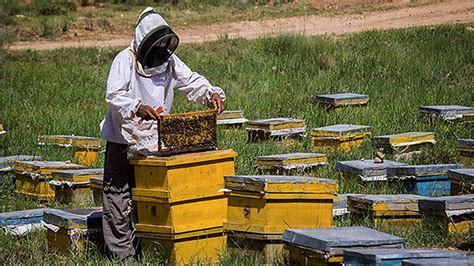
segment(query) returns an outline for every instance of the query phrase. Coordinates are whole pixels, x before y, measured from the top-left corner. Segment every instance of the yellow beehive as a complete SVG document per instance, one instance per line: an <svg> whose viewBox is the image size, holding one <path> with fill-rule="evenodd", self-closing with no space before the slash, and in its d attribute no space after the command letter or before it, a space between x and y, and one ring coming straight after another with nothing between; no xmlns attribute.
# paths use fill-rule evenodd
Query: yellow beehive
<svg viewBox="0 0 474 266"><path fill-rule="evenodd" d="M429 197L407 194L401 194L397 195L348 195L348 209L351 214L351 218L357 220L367 218L372 222L383 226L402 226L413 225L421 220L418 207L418 201L422 199L426 199Z"/></svg>
<svg viewBox="0 0 474 266"><path fill-rule="evenodd" d="M430 147L436 143L435 138L435 134L432 132L409 132L397 134L378 136L373 138L374 143L378 148L383 149L385 153L391 154L398 158L401 156L408 156L411 154L420 152L422 148L426 147Z"/></svg>
<svg viewBox="0 0 474 266"><path fill-rule="evenodd" d="M269 119L248 121L246 125L246 129L248 133L248 141L255 141L273 139L280 139L292 137L300 137L304 135L306 131L306 129L304 121L299 119L279 118L273 118Z"/></svg>
<svg viewBox="0 0 474 266"><path fill-rule="evenodd" d="M367 95L355 93L340 93L336 94L317 95L316 98L317 102L327 108L336 108L346 106L364 106L368 104L369 100L369 96Z"/></svg>
<svg viewBox="0 0 474 266"><path fill-rule="evenodd" d="M59 202L66 204L73 203L79 204L83 204L88 202L92 200L92 195L90 187L92 177L93 178L103 177L103 169L81 169L79 170L68 170L58 171L52 172L53 179L49 183L54 187L55 193L55 199Z"/></svg>
<svg viewBox="0 0 474 266"><path fill-rule="evenodd" d="M38 138L38 145L56 145L62 147L74 147L73 157L78 163L86 165L96 165L98 158L99 151L100 147L100 141L98 138L81 136L69 135L39 135Z"/></svg>
<svg viewBox="0 0 474 266"><path fill-rule="evenodd" d="M333 227L332 209L337 190L337 183L331 180L308 177L286 176L225 176L228 193L228 220L225 224L224 228L229 231L271 235L282 235L285 229L290 228L319 227Z"/></svg>
<svg viewBox="0 0 474 266"><path fill-rule="evenodd" d="M460 139L458 142L459 155L459 159L462 164L466 167L474 167L474 139Z"/></svg>
<svg viewBox="0 0 474 266"><path fill-rule="evenodd" d="M256 156L256 162L257 168L262 171L279 174L290 173L292 172L303 173L307 172L317 167L322 166L327 164L327 157L325 154L317 153L293 153L289 154L283 154L263 156Z"/></svg>
<svg viewBox="0 0 474 266"><path fill-rule="evenodd" d="M92 192L95 206L102 206L103 204L103 178L91 178L90 188Z"/></svg>
<svg viewBox="0 0 474 266"><path fill-rule="evenodd" d="M143 232L138 229L137 236L141 239L142 247L145 252L152 250L153 251L157 251L163 254L169 265L181 265L210 264L214 265L219 263L219 257L225 250L227 242L227 237L224 235L222 227L206 230L202 230L180 234L155 234L147 232Z"/></svg>
<svg viewBox="0 0 474 266"><path fill-rule="evenodd" d="M338 124L340 125L335 125L313 129L312 131L313 151L318 152L332 152L339 151L348 152L355 148L359 147L364 141L365 137L370 136L371 132L371 126L366 126L343 124Z"/></svg>
<svg viewBox="0 0 474 266"><path fill-rule="evenodd" d="M235 125L235 126L244 124L248 121L244 116L243 111L237 110L233 110L227 111L227 110L217 116L217 125Z"/></svg>
<svg viewBox="0 0 474 266"><path fill-rule="evenodd" d="M270 264L275 263L284 258L288 254L284 249L281 239L281 235L268 235L256 234L241 232L227 232L228 238L228 244L227 248L231 256L252 256L256 255L261 257L265 263Z"/></svg>
<svg viewBox="0 0 474 266"><path fill-rule="evenodd" d="M85 166L63 162L45 161L19 161L14 165L15 179L15 192L18 194L35 197L40 200L48 200L54 198L54 189L50 186L49 182L52 178L52 172L62 170L81 169L86 168Z"/></svg>

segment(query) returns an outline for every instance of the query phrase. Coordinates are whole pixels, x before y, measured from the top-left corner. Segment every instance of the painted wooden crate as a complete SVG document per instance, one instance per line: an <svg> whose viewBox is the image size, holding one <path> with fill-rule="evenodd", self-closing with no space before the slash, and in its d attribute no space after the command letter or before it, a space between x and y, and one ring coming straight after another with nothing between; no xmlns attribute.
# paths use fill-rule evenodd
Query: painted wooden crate
<svg viewBox="0 0 474 266"><path fill-rule="evenodd" d="M19 161L14 165L15 179L15 193L36 198L39 200L49 200L55 198L54 189L50 186L49 182L52 178L52 172L60 170L83 169L87 167L81 165L55 161Z"/></svg>
<svg viewBox="0 0 474 266"><path fill-rule="evenodd" d="M421 221L421 217L419 213L418 205L418 201L422 199L427 199L427 197L409 194L401 194L397 195L360 195L348 196L348 209L351 214L351 218L356 222L361 219L367 218L373 223L388 227L391 226L409 226Z"/></svg>
<svg viewBox="0 0 474 266"><path fill-rule="evenodd" d="M361 266L401 266L403 260L414 259L437 258L447 258L466 257L465 253L444 250L424 249L380 249L358 250L344 250L344 265Z"/></svg>
<svg viewBox="0 0 474 266"><path fill-rule="evenodd" d="M39 156L21 155L16 155L12 156L0 157L0 172L8 172L13 170L13 167L16 161L40 161L43 159Z"/></svg>
<svg viewBox="0 0 474 266"><path fill-rule="evenodd" d="M246 129L248 133L248 141L255 141L273 139L280 139L292 137L301 137L305 135L306 131L305 122L299 119L281 118L272 118L268 119L248 121L246 125Z"/></svg>
<svg viewBox="0 0 474 266"><path fill-rule="evenodd" d="M90 181L90 188L92 192L94 202L95 206L102 206L103 204L103 178L91 178Z"/></svg>
<svg viewBox="0 0 474 266"><path fill-rule="evenodd" d="M394 181L402 183L407 192L409 193L432 197L435 196L445 196L450 195L451 185L448 175L448 171L452 169L459 169L464 166L460 164L434 164L432 165L414 165L391 167L387 168L387 176L390 181Z"/></svg>
<svg viewBox="0 0 474 266"><path fill-rule="evenodd" d="M404 247L404 239L399 237L375 230L370 228L358 226L352 227L342 227L313 229L290 229L286 230L282 239L285 244L285 248L289 250L290 254L290 265L297 265L301 266L312 265L331 265L342 264L343 260L343 250L354 248L361 249L384 248L391 248L396 249Z"/></svg>
<svg viewBox="0 0 474 266"><path fill-rule="evenodd" d="M346 106L360 106L367 105L369 101L369 96L364 94L352 93L340 93L336 94L317 95L316 98L317 102L327 108L336 108Z"/></svg>
<svg viewBox="0 0 474 266"><path fill-rule="evenodd" d="M369 126L356 125L344 124L338 124L324 127L316 128L312 130L313 151L318 152L332 152L339 151L348 152L355 148L359 147L364 141L366 137L370 136L372 128Z"/></svg>
<svg viewBox="0 0 474 266"><path fill-rule="evenodd" d="M443 266L447 265L458 266L470 266L474 265L474 256L468 256L464 257L442 258L416 259L402 260L402 266Z"/></svg>
<svg viewBox="0 0 474 266"><path fill-rule="evenodd" d="M218 265L220 255L225 251L227 243L227 238L224 234L222 227L205 230L201 230L182 234L155 234L138 230L137 235L141 242L144 252L154 251L163 254L167 264L165 265L210 265Z"/></svg>
<svg viewBox="0 0 474 266"><path fill-rule="evenodd" d="M54 145L62 147L74 147L73 157L78 163L86 165L96 165L98 159L100 146L100 139L92 137L83 136L67 135L39 135L38 138L38 145Z"/></svg>
<svg viewBox="0 0 474 266"><path fill-rule="evenodd" d="M231 232L229 231L225 233L228 235L228 250L232 256L257 256L261 259L267 264L277 263L277 262L282 260L288 253L284 248L281 238L282 238L282 235L265 234L257 234L242 232Z"/></svg>
<svg viewBox="0 0 474 266"><path fill-rule="evenodd" d="M335 200L334 199L333 210L333 217L343 216L347 214L349 214L347 201L347 197L350 195L362 195L360 194L337 194L337 196Z"/></svg>
<svg viewBox="0 0 474 266"><path fill-rule="evenodd" d="M13 235L18 236L28 233L30 231L37 229L42 229L43 227L42 223L43 219L43 214L46 209L32 209L28 210L25 210L9 212L0 213L0 226L4 231Z"/></svg>
<svg viewBox="0 0 474 266"><path fill-rule="evenodd" d="M466 232L470 233L474 232L474 194L470 194L466 195L450 196L419 200L419 210L426 218L428 222L436 222L442 226L448 233L459 232Z"/></svg>
<svg viewBox="0 0 474 266"><path fill-rule="evenodd" d="M90 189L91 178L103 177L103 169L81 169L77 170L65 170L52 172L52 178L54 179L49 181L50 185L52 185L55 191L55 199L59 202L66 204L73 203L80 204L84 204L88 202L92 201L92 193Z"/></svg>
<svg viewBox="0 0 474 266"><path fill-rule="evenodd" d="M244 112L240 110L227 110L217 116L217 125L226 125L239 126L244 124L248 121L244 116Z"/></svg>
<svg viewBox="0 0 474 266"><path fill-rule="evenodd" d="M377 163L372 160L353 160L349 161L340 161L336 163L336 170L341 173L346 178L359 178L363 181L387 181L387 167L395 167L408 165L405 163L398 162L387 160L385 160L381 163Z"/></svg>
<svg viewBox="0 0 474 266"><path fill-rule="evenodd" d="M102 208L87 208L85 209L78 209L60 210L54 209L45 211L43 219L47 228L48 248L63 252L67 252L70 250L83 250L89 241L100 247L103 243L102 224Z"/></svg>
<svg viewBox="0 0 474 266"><path fill-rule="evenodd" d="M282 235L285 229L292 228L317 227L333 227L332 208L338 187L334 180L296 176L273 176L225 176L225 187L228 192L228 220L225 224L224 228L229 231L245 232L249 233L271 235Z"/></svg>
<svg viewBox="0 0 474 266"><path fill-rule="evenodd" d="M184 154L166 157L150 157L132 160L135 172L135 181L136 185L132 192L132 197L137 205L138 222L137 226L142 232L165 233L171 234L222 226L226 219L227 207L227 199L221 190L224 186L224 175L235 175L234 162L236 154L233 150L217 150L188 154Z"/></svg>
<svg viewBox="0 0 474 266"><path fill-rule="evenodd" d="M160 115L158 122L158 155L166 155L199 151L212 150L217 147L217 112L213 110L205 111L175 114Z"/></svg>
<svg viewBox="0 0 474 266"><path fill-rule="evenodd" d="M267 172L275 174L296 173L304 174L316 168L327 164L327 157L325 154L317 153L292 153L288 154L282 154L263 156L256 156L256 164L258 169L263 172Z"/></svg>
<svg viewBox="0 0 474 266"><path fill-rule="evenodd" d="M455 169L453 170L449 170L448 173L449 179L451 183L451 195L470 194L474 194L474 169Z"/></svg>
<svg viewBox="0 0 474 266"><path fill-rule="evenodd" d="M430 147L436 143L435 138L435 134L432 132L407 132L405 133L377 136L373 138L373 141L378 148L383 149L384 152L393 155L395 159L411 159L411 155L421 152L422 149L426 147Z"/></svg>
<svg viewBox="0 0 474 266"><path fill-rule="evenodd" d="M439 117L443 119L448 121L453 120L462 120L464 115L470 115L474 114L474 107L470 107L457 105L436 105L434 106L424 106L420 107L420 113L427 116L431 118L435 117Z"/></svg>
<svg viewBox="0 0 474 266"><path fill-rule="evenodd" d="M458 144L459 154L459 158L460 162L464 164L467 167L474 167L474 139L459 139Z"/></svg>

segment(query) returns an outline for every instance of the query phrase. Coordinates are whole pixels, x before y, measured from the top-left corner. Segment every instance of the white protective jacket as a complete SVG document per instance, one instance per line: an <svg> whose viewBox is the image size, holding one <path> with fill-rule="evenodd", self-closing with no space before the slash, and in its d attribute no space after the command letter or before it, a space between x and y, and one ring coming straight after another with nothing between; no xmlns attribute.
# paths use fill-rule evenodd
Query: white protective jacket
<svg viewBox="0 0 474 266"><path fill-rule="evenodd" d="M157 122L152 120L140 122L140 118L135 114L139 105L143 103L154 108L163 107L165 114L171 113L173 104L174 92L176 90L184 94L188 100L205 105L211 106L210 100L213 93L217 93L225 100L225 94L221 88L212 86L206 78L193 71L188 67L174 54L170 57L166 67L159 68L151 75L143 75L143 70L139 62L135 58L136 48L150 30L166 24L163 18L157 14L147 16L139 22L135 30L134 39L129 47L120 52L113 61L109 74L106 87L106 101L109 106L109 112L101 123L101 133L103 138L110 142L132 145L136 145L146 140L153 142L157 139ZM152 152L152 148L147 147Z"/></svg>

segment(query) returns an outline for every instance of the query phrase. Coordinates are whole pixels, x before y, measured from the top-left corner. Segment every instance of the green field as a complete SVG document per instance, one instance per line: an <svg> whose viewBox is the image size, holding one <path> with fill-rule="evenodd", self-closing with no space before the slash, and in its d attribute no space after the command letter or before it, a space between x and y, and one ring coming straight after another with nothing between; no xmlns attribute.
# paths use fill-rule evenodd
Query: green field
<svg viewBox="0 0 474 266"><path fill-rule="evenodd" d="M242 109L249 119L287 117L304 119L308 129L339 123L349 123L373 126L373 135L397 133L412 131L434 131L438 142L434 149L426 150L410 163L456 163L458 155L456 145L458 138L474 138L473 125L436 121L432 125L419 117L418 107L424 105L447 104L474 106L474 32L468 30L468 25L409 29L384 32L369 32L338 39L316 37L286 36L259 39L254 41L222 39L208 44L181 46L176 53L193 69L204 75L214 84L223 88L227 95L226 109ZM0 119L10 132L0 139L0 155L23 154L41 155L46 160L71 160L71 151L53 147L40 147L35 144L37 136L43 134L73 134L99 137L99 123L106 113L107 107L104 100L106 79L111 62L118 50L98 49L65 49L46 52L25 52L4 53L0 81ZM238 174L255 174L254 158L258 155L311 150L310 138L299 141L248 143L245 129L219 129L219 148L233 148L239 153L235 168ZM0 255L7 264L20 263L54 263L66 260L63 256L45 252L46 241L44 232L37 232L24 239L16 239L0 234ZM420 226L414 229L392 232L407 238L408 246L437 247L451 247L471 239L469 235L455 236L443 235L431 227ZM314 103L314 95L332 92L358 92L370 95L369 108L347 108L334 112L329 112ZM44 206L36 202L18 197L13 193L12 175L3 175L0 183L1 187L0 212ZM320 177L341 179L335 169L335 162L339 160L372 158L375 149L369 140L361 148L349 153L329 154L330 164L317 173ZM401 189L384 185L368 185L355 181L340 182L340 193L401 193ZM73 254L72 263L107 261L106 257L94 251L81 255ZM182 112L202 109L202 107L186 102L184 97L177 97L174 112ZM227 256L223 264L252 263L252 257L243 257L236 261ZM350 224L348 220L337 220L338 225ZM143 262L156 262L154 258L146 257ZM52 207L66 207L52 202Z"/></svg>

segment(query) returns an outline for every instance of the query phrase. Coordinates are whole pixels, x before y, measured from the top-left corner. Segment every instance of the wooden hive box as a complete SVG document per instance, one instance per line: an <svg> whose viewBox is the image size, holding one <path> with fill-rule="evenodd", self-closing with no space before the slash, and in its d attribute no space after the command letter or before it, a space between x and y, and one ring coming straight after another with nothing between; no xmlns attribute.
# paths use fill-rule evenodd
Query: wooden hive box
<svg viewBox="0 0 474 266"><path fill-rule="evenodd" d="M448 171L451 169L459 169L464 166L460 164L434 164L432 165L414 165L390 167L387 168L387 176L389 180L394 181L401 182L408 193L431 197L436 196L445 196L450 195L451 188L451 184L448 177Z"/></svg>
<svg viewBox="0 0 474 266"><path fill-rule="evenodd" d="M217 125L242 126L241 125L245 124L248 120L244 117L244 115L243 111L239 110L227 110L217 116Z"/></svg>
<svg viewBox="0 0 474 266"><path fill-rule="evenodd" d="M137 235L141 242L144 252L156 251L164 255L167 262L166 265L215 265L219 264L220 255L225 251L227 243L227 238L224 234L222 227L220 228L216 228L185 233L183 234L157 234L146 232L138 231Z"/></svg>
<svg viewBox="0 0 474 266"><path fill-rule="evenodd" d="M343 250L354 248L360 249L389 248L398 249L404 247L404 239L399 237L378 231L370 228L358 226L352 227L345 227L309 229L290 229L286 230L282 239L285 244L285 248L289 250L290 254L290 265L329 265L342 264L343 260Z"/></svg>
<svg viewBox="0 0 474 266"><path fill-rule="evenodd" d="M216 227L221 227L226 218L227 208L227 199L221 190L224 186L224 175L234 175L234 161L236 154L233 150L217 150L188 154L184 154L166 157L150 157L132 160L135 171L135 181L136 185L132 192L132 197L137 205L138 222L137 229L144 232L167 234L174 234Z"/></svg>
<svg viewBox="0 0 474 266"><path fill-rule="evenodd" d="M94 202L95 206L102 206L103 204L103 178L91 178L90 181L90 188L92 192Z"/></svg>
<svg viewBox="0 0 474 266"><path fill-rule="evenodd" d="M272 118L268 119L248 121L246 125L246 129L248 133L248 140L253 141L273 139L281 139L291 137L300 137L304 135L306 131L306 129L304 121L299 119L279 118Z"/></svg>
<svg viewBox="0 0 474 266"><path fill-rule="evenodd" d="M91 182L91 178L103 177L103 169L80 169L78 170L65 170L52 172L53 180L49 181L50 185L54 186L55 194L55 199L59 202L66 204L73 203L79 204L83 204L92 201L92 195L90 187Z"/></svg>
<svg viewBox="0 0 474 266"><path fill-rule="evenodd" d="M459 155L459 159L461 163L468 167L474 167L474 139L459 139L458 143Z"/></svg>
<svg viewBox="0 0 474 266"><path fill-rule="evenodd" d="M93 137L82 136L68 135L39 135L38 138L38 145L54 145L62 147L74 147L73 157L78 163L86 165L96 165L98 158L99 151L100 147L100 139Z"/></svg>
<svg viewBox="0 0 474 266"><path fill-rule="evenodd" d="M89 241L100 247L103 243L102 224L102 208L87 208L83 209L78 209L60 210L54 209L45 211L43 219L47 228L48 248L63 252L67 252L72 249L73 250L82 251L85 247L88 241Z"/></svg>
<svg viewBox="0 0 474 266"><path fill-rule="evenodd" d="M336 164L336 170L341 173L346 178L359 178L363 181L387 181L387 167L402 166L407 165L406 163L402 163L388 160L386 160L382 163L375 163L374 160L353 160L349 161L338 161Z"/></svg>
<svg viewBox="0 0 474 266"><path fill-rule="evenodd" d="M249 251L251 252L250 256L257 256L267 264L277 263L283 258L287 256L288 252L285 250L281 239L283 235L265 234L258 234L245 232L231 231L226 231L226 235L228 236L228 242L227 251L233 256L249 256Z"/></svg>
<svg viewBox="0 0 474 266"><path fill-rule="evenodd" d="M336 94L317 95L316 98L317 102L327 108L336 108L346 106L364 106L368 104L369 100L369 96L364 94L352 93L340 93Z"/></svg>
<svg viewBox="0 0 474 266"><path fill-rule="evenodd" d="M393 155L395 159L404 159L409 160L413 154L421 152L421 148L430 147L436 144L435 138L435 134L432 132L407 132L405 133L377 136L373 138L373 141L378 148L383 149L384 152Z"/></svg>
<svg viewBox="0 0 474 266"><path fill-rule="evenodd" d="M451 195L470 194L474 194L474 169L455 169L453 170L449 170L448 173L449 179L451 183Z"/></svg>
<svg viewBox="0 0 474 266"><path fill-rule="evenodd" d="M337 194L337 196L335 200L334 199L333 210L333 217L343 216L347 214L349 214L347 202L347 197L350 195L362 195L360 194Z"/></svg>
<svg viewBox="0 0 474 266"><path fill-rule="evenodd" d="M39 200L49 200L55 198L54 189L50 186L49 182L52 178L52 172L60 170L82 169L87 167L81 165L55 161L17 161L14 167L15 177L15 192L22 195L34 197Z"/></svg>
<svg viewBox="0 0 474 266"><path fill-rule="evenodd" d="M27 233L32 230L44 228L42 223L43 219L43 214L46 209L31 209L29 210L25 210L9 212L0 213L0 227L7 233L17 236L23 235Z"/></svg>
<svg viewBox="0 0 474 266"><path fill-rule="evenodd" d="M16 161L40 161L43 159L39 156L21 155L16 155L12 156L0 157L0 173L3 172L8 172L13 170L13 167Z"/></svg>
<svg viewBox="0 0 474 266"><path fill-rule="evenodd" d="M373 223L387 227L394 226L409 226L421 221L418 206L418 201L422 199L427 199L427 197L409 194L400 194L398 195L358 195L348 196L348 208L351 213L351 218L356 222L367 217Z"/></svg>
<svg viewBox="0 0 474 266"><path fill-rule="evenodd" d="M355 148L359 147L364 141L365 137L370 136L371 132L371 127L367 126L344 124L339 124L318 128L314 128L312 131L313 151L318 152L333 152L337 151L348 152Z"/></svg>
<svg viewBox="0 0 474 266"><path fill-rule="evenodd" d="M462 257L442 258L438 258L420 259L416 259L402 260L402 266L442 266L446 265L465 266L470 266L474 265L474 256L465 256L467 257Z"/></svg>
<svg viewBox="0 0 474 266"><path fill-rule="evenodd" d="M327 157L325 154L317 153L292 153L288 154L282 154L263 156L256 156L256 164L258 169L263 172L268 172L274 174L297 173L302 174L307 173L317 167L319 167L327 164Z"/></svg>
<svg viewBox="0 0 474 266"><path fill-rule="evenodd" d="M420 211L426 218L429 223L436 222L442 226L448 233L459 232L465 232L470 233L474 232L474 194L467 194L469 195L464 195L440 197L420 200L418 201Z"/></svg>
<svg viewBox="0 0 474 266"><path fill-rule="evenodd" d="M453 120L462 120L464 115L470 115L474 114L474 107L469 107L457 105L436 105L434 106L424 106L420 107L420 113L431 118L435 117L439 117L443 119L448 121Z"/></svg>
<svg viewBox="0 0 474 266"><path fill-rule="evenodd" d="M465 253L444 250L426 249L375 249L361 250L349 249L343 251L344 261L344 265L363 266L375 265L380 266L389 266L402 265L402 260L413 259L438 258L445 258L466 257Z"/></svg>

